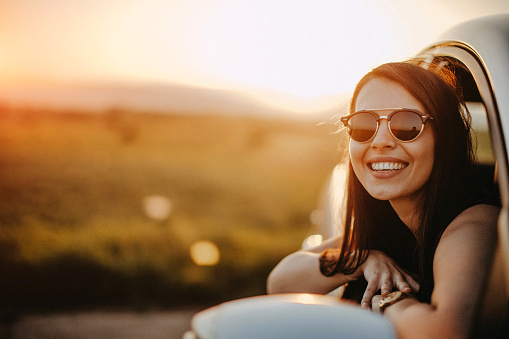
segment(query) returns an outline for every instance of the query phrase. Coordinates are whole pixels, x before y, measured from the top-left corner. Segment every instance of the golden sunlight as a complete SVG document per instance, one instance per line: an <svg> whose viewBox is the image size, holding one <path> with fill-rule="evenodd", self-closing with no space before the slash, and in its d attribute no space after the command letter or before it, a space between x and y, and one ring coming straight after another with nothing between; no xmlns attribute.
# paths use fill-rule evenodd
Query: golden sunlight
<svg viewBox="0 0 509 339"><path fill-rule="evenodd" d="M26 0L0 2L0 81L5 81L7 77L33 81L39 83L79 84L88 83L176 83L216 88L249 90L274 104L286 100L269 92L291 96L300 105L299 99L315 99L350 92L356 81L371 68L383 62L408 58L427 46L437 35L456 23L475 17L509 10L509 4L500 2L488 8L472 1L459 5L459 1L421 0L324 0L317 3L305 0L236 0L201 1L197 0L147 0L111 1L87 0L64 1L50 0L42 2Z"/></svg>
<svg viewBox="0 0 509 339"><path fill-rule="evenodd" d="M360 75L383 58L392 57L400 51L395 44L395 14L373 1L323 1L318 5L312 2L288 0L230 1L222 0L211 2L153 0L149 1L109 2L94 2L94 6L87 6L86 1L38 3L33 1L28 5L22 0L18 3L0 5L0 10L7 19L0 27L4 32L0 33L0 49L9 50L9 58L20 77L38 77L53 81L162 81L192 83L203 86L266 89L305 98L341 93L351 88Z"/></svg>

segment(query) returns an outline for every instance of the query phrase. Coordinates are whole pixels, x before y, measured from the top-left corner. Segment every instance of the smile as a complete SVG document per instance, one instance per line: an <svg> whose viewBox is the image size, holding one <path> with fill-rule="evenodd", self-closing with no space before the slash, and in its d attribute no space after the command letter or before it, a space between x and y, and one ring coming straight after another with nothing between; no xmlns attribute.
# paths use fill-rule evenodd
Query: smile
<svg viewBox="0 0 509 339"><path fill-rule="evenodd" d="M396 171L401 170L407 167L409 163L393 162L374 162L367 165L374 171Z"/></svg>

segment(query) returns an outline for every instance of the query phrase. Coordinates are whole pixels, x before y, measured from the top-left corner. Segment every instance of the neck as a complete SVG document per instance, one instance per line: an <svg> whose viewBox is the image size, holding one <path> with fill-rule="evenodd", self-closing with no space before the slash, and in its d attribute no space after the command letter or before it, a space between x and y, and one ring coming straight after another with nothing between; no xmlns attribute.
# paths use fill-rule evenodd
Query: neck
<svg viewBox="0 0 509 339"><path fill-rule="evenodd" d="M419 215L417 205L417 199L398 199L390 201L391 205L403 223L416 235L419 227L420 222L419 219Z"/></svg>

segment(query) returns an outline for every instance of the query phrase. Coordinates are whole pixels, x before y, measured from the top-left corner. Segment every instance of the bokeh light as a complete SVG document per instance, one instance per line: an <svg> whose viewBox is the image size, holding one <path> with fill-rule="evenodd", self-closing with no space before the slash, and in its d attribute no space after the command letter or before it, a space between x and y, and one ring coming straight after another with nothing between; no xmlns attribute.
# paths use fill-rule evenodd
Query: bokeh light
<svg viewBox="0 0 509 339"><path fill-rule="evenodd" d="M172 212L173 207L172 203L170 199L164 196L158 195L152 195L144 198L143 203L144 211L146 215L150 218L158 221L162 221L168 219Z"/></svg>
<svg viewBox="0 0 509 339"><path fill-rule="evenodd" d="M219 249L216 244L210 241L206 240L200 240L192 244L190 248L190 254L191 258L196 265L201 266L213 266L217 265L220 259L220 253Z"/></svg>
<svg viewBox="0 0 509 339"><path fill-rule="evenodd" d="M310 220L313 225L318 226L322 224L323 224L324 218L324 211L321 209L314 209L310 214Z"/></svg>

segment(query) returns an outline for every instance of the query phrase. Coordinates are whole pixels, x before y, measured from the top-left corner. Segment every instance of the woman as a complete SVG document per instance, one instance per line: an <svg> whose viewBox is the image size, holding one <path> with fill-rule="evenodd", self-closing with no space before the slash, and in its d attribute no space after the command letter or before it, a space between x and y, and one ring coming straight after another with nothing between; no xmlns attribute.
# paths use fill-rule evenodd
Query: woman
<svg viewBox="0 0 509 339"><path fill-rule="evenodd" d="M389 63L375 69L362 78L354 91L350 107L351 114L341 119L349 131L349 172L346 208L342 234L313 249L294 253L282 260L268 277L268 293L306 292L311 293L327 293L346 284L342 298L360 302L362 307L384 312L392 321L400 337L465 337L469 334L487 274L496 238L496 222L499 211L475 183L475 164L472 147L469 116L457 92L453 77L442 64L434 63L425 68L416 61L401 63ZM403 293L387 296L395 289Z"/></svg>

